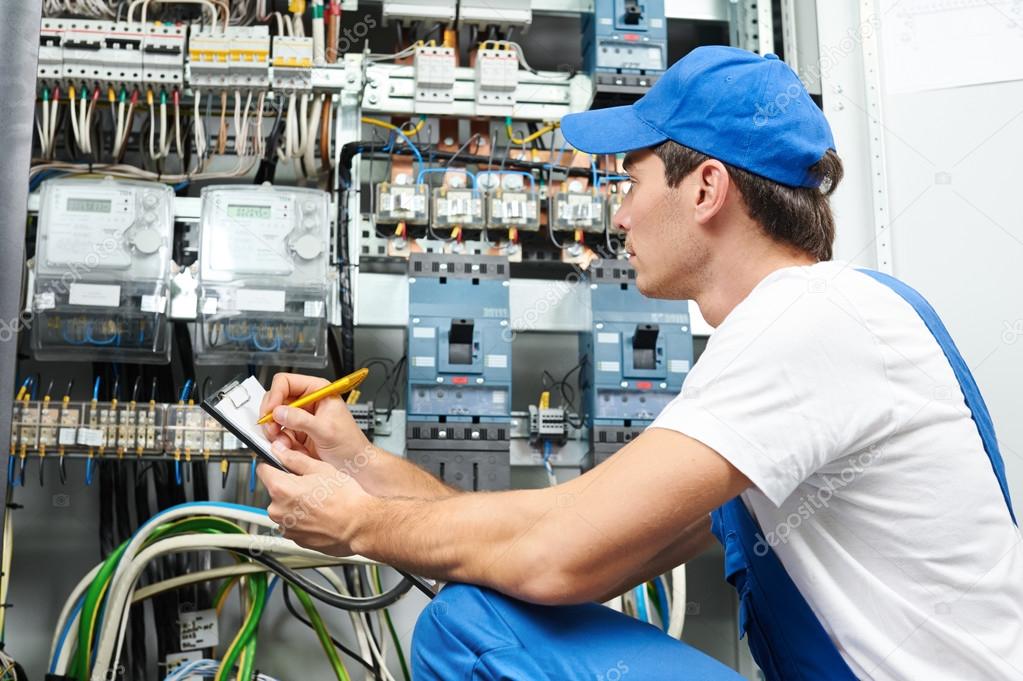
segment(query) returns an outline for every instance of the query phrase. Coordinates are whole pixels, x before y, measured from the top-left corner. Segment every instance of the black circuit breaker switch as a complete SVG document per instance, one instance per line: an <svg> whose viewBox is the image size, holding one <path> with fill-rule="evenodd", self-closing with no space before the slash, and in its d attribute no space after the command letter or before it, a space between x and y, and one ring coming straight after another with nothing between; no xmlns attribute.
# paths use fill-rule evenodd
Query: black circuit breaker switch
<svg viewBox="0 0 1023 681"><path fill-rule="evenodd" d="M448 340L449 344L449 356L448 360L450 364L471 365L473 361L473 343L474 321L470 319L453 319L451 323Z"/></svg>
<svg viewBox="0 0 1023 681"><path fill-rule="evenodd" d="M659 328L657 324L638 324L633 339L633 368L651 370L656 368L656 351Z"/></svg>
<svg viewBox="0 0 1023 681"><path fill-rule="evenodd" d="M635 26L640 25L642 18L642 7L637 0L625 0L625 11L623 19L626 25Z"/></svg>

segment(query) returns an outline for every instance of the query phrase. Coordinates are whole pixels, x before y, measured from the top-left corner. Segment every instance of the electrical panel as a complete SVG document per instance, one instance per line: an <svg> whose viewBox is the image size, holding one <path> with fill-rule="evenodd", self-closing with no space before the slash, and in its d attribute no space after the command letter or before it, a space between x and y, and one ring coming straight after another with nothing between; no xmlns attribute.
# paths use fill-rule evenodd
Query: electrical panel
<svg viewBox="0 0 1023 681"><path fill-rule="evenodd" d="M185 51L187 30L185 26L164 24L148 25L142 35L143 45L143 80L148 86L167 85L180 86L184 83Z"/></svg>
<svg viewBox="0 0 1023 681"><path fill-rule="evenodd" d="M643 95L667 68L667 24L663 0L595 0L593 14L585 16L583 28L584 40L584 66L592 75L596 92Z"/></svg>
<svg viewBox="0 0 1023 681"><path fill-rule="evenodd" d="M589 276L591 292L592 324L590 332L581 336L580 352L588 361L581 371L590 429L593 464L599 464L638 435L679 392L693 362L693 347L687 301L649 300L638 291L635 284L635 269L625 261L602 261L591 266Z"/></svg>
<svg viewBox="0 0 1023 681"><path fill-rule="evenodd" d="M376 220L378 224L393 225L403 222L413 225L424 225L429 223L429 210L430 192L427 184L394 183L382 182L377 185L376 206Z"/></svg>
<svg viewBox="0 0 1023 681"><path fill-rule="evenodd" d="M534 232L540 230L540 197L532 175L517 171L485 171L478 175L478 184L486 190L487 218L487 227L497 229L517 229Z"/></svg>
<svg viewBox="0 0 1023 681"><path fill-rule="evenodd" d="M46 360L92 360L167 363L170 351L167 315L170 249L173 232L173 192L165 184L107 179L99 180L51 179L42 185L36 246L31 343L35 357Z"/></svg>
<svg viewBox="0 0 1023 681"><path fill-rule="evenodd" d="M327 306L330 259L329 196L324 192L312 189L266 186L229 185L205 187L202 192L202 211L200 227L198 311L195 346L197 363L243 363L321 367L326 365Z"/></svg>
<svg viewBox="0 0 1023 681"><path fill-rule="evenodd" d="M407 457L452 484L467 489L505 489L510 483L511 331L509 325L509 265L506 258L421 253L410 256L408 273L409 299L407 431Z"/></svg>

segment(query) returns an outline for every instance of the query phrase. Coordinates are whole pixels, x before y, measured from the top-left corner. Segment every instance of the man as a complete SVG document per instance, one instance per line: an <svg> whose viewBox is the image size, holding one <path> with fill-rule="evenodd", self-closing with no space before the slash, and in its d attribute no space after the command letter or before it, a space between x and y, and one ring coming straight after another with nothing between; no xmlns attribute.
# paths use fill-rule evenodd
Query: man
<svg viewBox="0 0 1023 681"><path fill-rule="evenodd" d="M827 198L843 174L828 124L790 69L771 54L764 57L733 48L706 47L679 61L633 106L566 116L561 127L569 144L589 153L629 152L625 164L633 185L615 218L636 269L638 288L647 296L695 300L715 332L680 394L643 434L600 467L554 488L493 493L458 493L404 460L368 445L339 399L321 403L313 414L277 406L322 385L319 379L277 375L264 406L275 409L270 434L293 477L262 466L259 472L271 495L270 514L298 543L335 554L355 552L416 573L451 581L421 616L414 639L415 679L731 679L735 673L651 628L595 604L692 558L712 542L711 529L725 545L726 577L739 589L741 626L767 679L1023 679L1023 553L990 420L968 371L937 318L917 293L890 278L831 261L834 228ZM302 504L337 476L338 467L354 476L316 505Z"/></svg>

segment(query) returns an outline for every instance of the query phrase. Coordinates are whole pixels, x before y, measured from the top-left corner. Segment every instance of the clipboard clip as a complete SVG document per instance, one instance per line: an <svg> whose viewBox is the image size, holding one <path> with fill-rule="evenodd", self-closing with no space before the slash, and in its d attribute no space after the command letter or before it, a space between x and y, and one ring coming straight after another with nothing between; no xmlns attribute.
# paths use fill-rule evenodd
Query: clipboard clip
<svg viewBox="0 0 1023 681"><path fill-rule="evenodd" d="M219 390L215 395L214 402L218 403L226 398L236 410L250 401L251 397L241 380L235 379Z"/></svg>

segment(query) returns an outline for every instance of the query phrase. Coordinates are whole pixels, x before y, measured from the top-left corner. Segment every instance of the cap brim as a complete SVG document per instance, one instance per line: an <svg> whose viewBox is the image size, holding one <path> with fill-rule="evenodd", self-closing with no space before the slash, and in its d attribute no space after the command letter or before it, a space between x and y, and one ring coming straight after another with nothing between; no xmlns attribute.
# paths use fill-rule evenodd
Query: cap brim
<svg viewBox="0 0 1023 681"><path fill-rule="evenodd" d="M633 106L627 105L564 115L561 121L561 130L566 141L578 150L588 153L599 154L619 153L654 146L668 140L667 136L653 128L636 115Z"/></svg>

